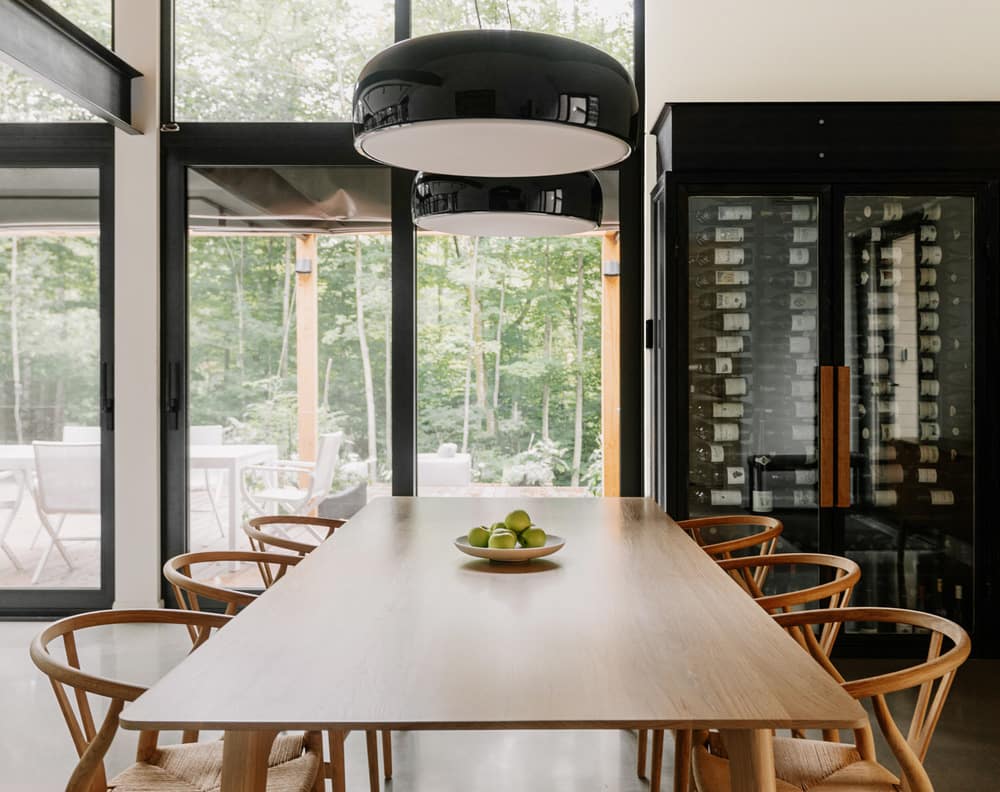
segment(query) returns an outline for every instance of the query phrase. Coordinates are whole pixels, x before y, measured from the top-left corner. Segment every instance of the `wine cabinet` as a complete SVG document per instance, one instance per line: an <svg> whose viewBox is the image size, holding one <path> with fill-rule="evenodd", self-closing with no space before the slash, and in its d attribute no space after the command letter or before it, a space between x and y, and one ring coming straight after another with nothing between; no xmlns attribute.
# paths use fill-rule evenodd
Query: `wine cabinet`
<svg viewBox="0 0 1000 792"><path fill-rule="evenodd" d="M651 359L652 493L675 518L734 513L774 514L786 525L778 550L832 552L856 559L863 571L852 603L919 609L953 618L975 634L978 654L997 654L993 578L998 548L990 505L997 490L997 331L997 256L1000 108L993 105L691 105L667 106L657 125L659 179L652 200L652 315L646 327ZM878 635L885 654L905 652L913 638L895 632ZM851 624L845 637L848 648L859 635L880 632L876 624Z"/></svg>

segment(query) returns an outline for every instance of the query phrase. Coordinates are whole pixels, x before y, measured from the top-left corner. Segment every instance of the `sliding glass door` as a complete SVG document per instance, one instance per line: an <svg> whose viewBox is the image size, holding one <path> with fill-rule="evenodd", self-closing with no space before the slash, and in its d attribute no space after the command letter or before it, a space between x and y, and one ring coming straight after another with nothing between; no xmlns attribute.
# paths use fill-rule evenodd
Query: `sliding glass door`
<svg viewBox="0 0 1000 792"><path fill-rule="evenodd" d="M112 598L112 405L111 324L110 135L79 128L65 145L77 145L93 136L94 150L76 154L64 147L41 151L35 146L0 148L0 327L0 611L22 614L109 606Z"/></svg>

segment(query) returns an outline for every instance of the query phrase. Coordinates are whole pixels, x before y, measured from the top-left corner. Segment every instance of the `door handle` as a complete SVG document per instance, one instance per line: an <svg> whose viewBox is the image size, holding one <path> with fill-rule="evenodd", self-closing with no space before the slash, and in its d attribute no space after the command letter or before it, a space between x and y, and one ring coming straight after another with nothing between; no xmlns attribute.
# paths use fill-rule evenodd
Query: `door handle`
<svg viewBox="0 0 1000 792"><path fill-rule="evenodd" d="M851 372L850 367L840 365L837 369L837 415L836 419L837 433L837 442L836 506L842 508L851 507L850 434L851 406Z"/></svg>
<svg viewBox="0 0 1000 792"><path fill-rule="evenodd" d="M164 404L164 409L169 417L169 428L176 430L179 426L180 400L180 362L169 362L167 366L165 381Z"/></svg>
<svg viewBox="0 0 1000 792"><path fill-rule="evenodd" d="M104 421L104 428L110 431L114 429L114 403L113 394L114 390L113 375L113 369L109 362L105 361L101 363L100 382L100 392L99 396L100 404L100 411Z"/></svg>
<svg viewBox="0 0 1000 792"><path fill-rule="evenodd" d="M835 379L833 366L820 366L819 374L820 378L819 389L820 396L819 427L820 440L819 459L820 483L820 508L834 507L835 461L835 418L834 399Z"/></svg>

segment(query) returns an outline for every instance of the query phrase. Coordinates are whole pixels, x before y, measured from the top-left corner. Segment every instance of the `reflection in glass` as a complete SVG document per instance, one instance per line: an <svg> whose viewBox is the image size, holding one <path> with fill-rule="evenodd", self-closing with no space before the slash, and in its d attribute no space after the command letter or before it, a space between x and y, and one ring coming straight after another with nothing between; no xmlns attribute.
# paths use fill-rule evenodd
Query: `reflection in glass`
<svg viewBox="0 0 1000 792"><path fill-rule="evenodd" d="M373 497L391 493L390 291L389 178L385 169L306 167L203 167L188 172L189 414L190 499L189 540L191 550L249 546L239 526L243 518L265 512L348 518ZM226 567L215 571L231 584L260 585L255 569L236 571ZM316 541L300 531L302 541Z"/></svg>
<svg viewBox="0 0 1000 792"><path fill-rule="evenodd" d="M101 524L99 396L100 302L99 178L97 169L45 168L2 168L0 176L0 378L0 586L8 588L48 587L99 588Z"/></svg>
<svg viewBox="0 0 1000 792"><path fill-rule="evenodd" d="M863 566L862 582L854 600L859 604L897 605L934 612L971 625L973 518L973 316L974 200L968 197L898 196L849 196L845 202L845 358L852 369L852 500L856 511L847 519L845 551Z"/></svg>

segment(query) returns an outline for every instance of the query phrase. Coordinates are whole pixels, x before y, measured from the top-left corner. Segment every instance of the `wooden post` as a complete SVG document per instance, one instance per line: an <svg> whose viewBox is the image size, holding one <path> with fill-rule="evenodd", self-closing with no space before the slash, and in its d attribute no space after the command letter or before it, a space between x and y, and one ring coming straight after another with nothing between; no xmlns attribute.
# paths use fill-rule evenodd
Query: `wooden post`
<svg viewBox="0 0 1000 792"><path fill-rule="evenodd" d="M601 387L603 461L603 495L611 497L620 496L620 354L621 332L620 309L620 241L618 232L606 232L602 239L602 283L601 364L602 368Z"/></svg>
<svg viewBox="0 0 1000 792"><path fill-rule="evenodd" d="M317 452L318 426L318 255L317 236L313 233L296 237L296 361L298 408L298 459L315 462Z"/></svg>

